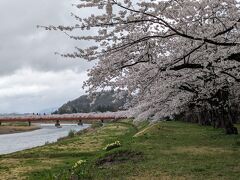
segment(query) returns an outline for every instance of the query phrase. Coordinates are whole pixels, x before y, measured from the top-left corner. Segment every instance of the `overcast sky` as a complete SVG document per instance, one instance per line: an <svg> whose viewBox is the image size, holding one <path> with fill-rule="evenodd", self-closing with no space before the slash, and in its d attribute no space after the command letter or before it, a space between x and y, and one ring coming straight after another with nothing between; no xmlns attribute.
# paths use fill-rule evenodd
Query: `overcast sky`
<svg viewBox="0 0 240 180"><path fill-rule="evenodd" d="M86 45L67 38L63 33L57 32L49 32L42 29L37 29L36 25L66 25L74 23L74 19L70 16L71 11L75 11L71 5L73 0L10 0L0 0L0 20L1 24L0 33L0 113L7 113L16 112L20 113L29 112L38 112L44 109L60 106L67 101L76 98L84 93L82 87L83 81L87 79L86 70L93 65L80 59L64 59L54 54L54 52L72 52L75 45L82 46Z"/></svg>

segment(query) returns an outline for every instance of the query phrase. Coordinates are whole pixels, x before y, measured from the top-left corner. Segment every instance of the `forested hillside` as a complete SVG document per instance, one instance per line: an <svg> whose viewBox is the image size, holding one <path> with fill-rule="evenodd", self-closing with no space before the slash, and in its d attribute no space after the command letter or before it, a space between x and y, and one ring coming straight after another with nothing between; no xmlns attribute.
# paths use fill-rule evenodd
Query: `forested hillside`
<svg viewBox="0 0 240 180"><path fill-rule="evenodd" d="M98 112L102 112L111 111L113 112L124 109L124 105L126 101L126 96L125 96L121 99L116 99L115 96L115 92L113 91L105 91L103 92L99 92L95 93L93 97L89 97L88 95L83 95L76 99L68 102L62 106L56 111L55 110L54 114L60 114L79 113Z"/></svg>

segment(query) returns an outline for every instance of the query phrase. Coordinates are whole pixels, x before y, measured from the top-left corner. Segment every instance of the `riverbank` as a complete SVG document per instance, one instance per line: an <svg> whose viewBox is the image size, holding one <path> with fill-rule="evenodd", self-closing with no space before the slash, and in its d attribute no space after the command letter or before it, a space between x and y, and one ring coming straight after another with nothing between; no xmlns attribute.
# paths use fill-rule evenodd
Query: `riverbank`
<svg viewBox="0 0 240 180"><path fill-rule="evenodd" d="M35 130L40 129L40 127L36 125L27 126L25 125L21 125L7 124L5 125L1 125L0 128L0 135L5 134L9 134L18 133L31 131Z"/></svg>
<svg viewBox="0 0 240 180"><path fill-rule="evenodd" d="M96 126L94 128L86 130L52 144L23 151L7 155L0 156L0 177L4 179L44 179L95 179L99 180L104 179L162 179L166 180L177 179L220 179L237 180L240 176L240 135L225 135L223 130L210 127L206 127L180 122L163 122L152 125L143 124L133 125L131 121L125 120L126 121L115 123L109 123L102 127ZM105 147L117 147L107 151Z"/></svg>
<svg viewBox="0 0 240 180"><path fill-rule="evenodd" d="M84 124L80 126L73 124L64 124L63 123L62 128L57 128L52 124L42 124L38 125L42 128L32 131L20 133L10 134L0 135L0 155L3 154L7 154L16 152L36 147L43 146L46 144L57 142L58 139L61 138L68 136L68 135L70 131L75 132L88 128L89 126L88 124Z"/></svg>

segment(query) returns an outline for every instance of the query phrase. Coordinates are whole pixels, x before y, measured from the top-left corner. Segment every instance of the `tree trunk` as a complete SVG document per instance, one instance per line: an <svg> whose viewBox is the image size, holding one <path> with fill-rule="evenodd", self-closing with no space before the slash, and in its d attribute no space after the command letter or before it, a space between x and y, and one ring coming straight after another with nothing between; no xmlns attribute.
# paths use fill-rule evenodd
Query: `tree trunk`
<svg viewBox="0 0 240 180"><path fill-rule="evenodd" d="M233 124L228 124L227 126L226 124L225 130L226 134L230 135L233 134L238 134L238 129L236 127L235 128Z"/></svg>
<svg viewBox="0 0 240 180"><path fill-rule="evenodd" d="M220 104L219 102L220 107L219 105L220 116L222 116L219 118L221 127L225 129L226 134L238 134L238 129L235 127L234 126L232 118L230 112L230 108L231 110L229 103L229 91L228 87L225 87L225 88L219 91L218 90L217 96L219 100Z"/></svg>
<svg viewBox="0 0 240 180"><path fill-rule="evenodd" d="M226 121L227 119L225 126L226 135L227 134L238 134L238 129L235 127L234 126L230 112L226 112Z"/></svg>
<svg viewBox="0 0 240 180"><path fill-rule="evenodd" d="M213 126L215 126L215 128L221 128L225 129L226 134L238 134L238 130L235 126L234 128L234 124L232 120L231 115L229 111L230 110L227 110L223 108L220 108L213 113L213 118L215 122L214 121Z"/></svg>

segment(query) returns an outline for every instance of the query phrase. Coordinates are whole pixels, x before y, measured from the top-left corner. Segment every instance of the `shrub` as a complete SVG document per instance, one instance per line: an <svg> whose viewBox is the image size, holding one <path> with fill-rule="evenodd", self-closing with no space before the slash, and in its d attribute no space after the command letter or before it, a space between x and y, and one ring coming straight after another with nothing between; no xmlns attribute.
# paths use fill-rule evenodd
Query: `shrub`
<svg viewBox="0 0 240 180"><path fill-rule="evenodd" d="M70 130L68 134L68 137L74 137L76 133L76 131L74 130Z"/></svg>
<svg viewBox="0 0 240 180"><path fill-rule="evenodd" d="M103 123L99 122L94 122L91 126L91 128L96 128L104 126L103 125Z"/></svg>
<svg viewBox="0 0 240 180"><path fill-rule="evenodd" d="M51 142L47 141L46 140L45 145L49 145L50 143Z"/></svg>
<svg viewBox="0 0 240 180"><path fill-rule="evenodd" d="M104 146L103 150L109 151L116 148L120 147L121 145L120 141L115 141L114 143L108 144L105 148Z"/></svg>

